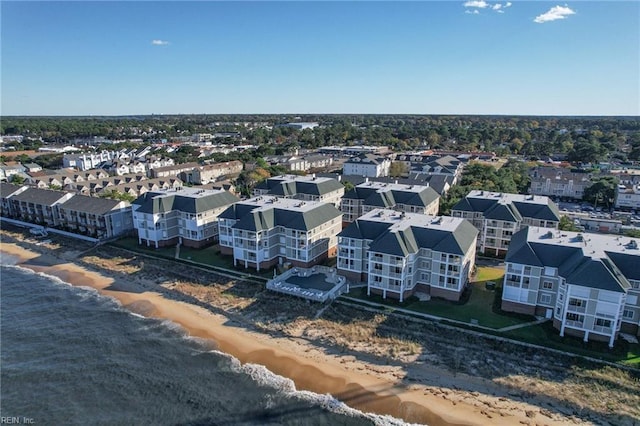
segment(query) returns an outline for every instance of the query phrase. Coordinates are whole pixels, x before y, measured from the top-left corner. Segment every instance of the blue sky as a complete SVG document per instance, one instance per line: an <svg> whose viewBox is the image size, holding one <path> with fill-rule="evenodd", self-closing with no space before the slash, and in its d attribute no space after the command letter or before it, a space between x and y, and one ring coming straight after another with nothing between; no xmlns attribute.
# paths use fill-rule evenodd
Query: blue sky
<svg viewBox="0 0 640 426"><path fill-rule="evenodd" d="M108 115L192 113L383 113L563 115L640 115L640 2L584 1L571 2L470 0L464 1L381 2L1 2L1 114L6 115Z"/></svg>

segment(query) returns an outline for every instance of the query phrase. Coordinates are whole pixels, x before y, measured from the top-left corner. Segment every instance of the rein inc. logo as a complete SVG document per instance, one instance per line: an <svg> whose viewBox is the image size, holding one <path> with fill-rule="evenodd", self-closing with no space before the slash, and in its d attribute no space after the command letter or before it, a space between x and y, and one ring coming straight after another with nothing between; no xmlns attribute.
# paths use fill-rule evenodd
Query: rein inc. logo
<svg viewBox="0 0 640 426"><path fill-rule="evenodd" d="M35 424L35 420L33 418L22 416L0 416L0 424Z"/></svg>

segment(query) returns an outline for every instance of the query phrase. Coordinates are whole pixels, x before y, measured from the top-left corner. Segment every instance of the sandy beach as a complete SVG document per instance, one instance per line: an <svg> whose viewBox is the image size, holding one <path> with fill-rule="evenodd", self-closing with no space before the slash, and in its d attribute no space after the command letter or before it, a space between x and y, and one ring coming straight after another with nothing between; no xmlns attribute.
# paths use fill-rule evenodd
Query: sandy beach
<svg viewBox="0 0 640 426"><path fill-rule="evenodd" d="M374 350L359 350L359 346L366 346L367 338L351 338L353 344L346 348L313 333L331 333L331 327L340 327L335 321L309 318L289 323L271 332L263 332L275 326L266 324L251 311L250 299L240 292L244 287L232 282L223 287L198 285L176 272L158 273L159 267L150 260L117 257L104 247L83 253L73 247L59 246L36 246L22 238L19 233L7 233L3 229L1 251L18 258L20 266L55 276L73 285L92 287L104 295L117 299L122 306L143 316L166 319L179 324L193 336L211 340L216 348L237 358L243 363L253 363L263 365L273 372L293 380L297 388L334 396L349 405L362 411L390 415L412 423L436 425L588 424L599 423L597 418L616 425L614 418L608 421L606 412L599 413L592 408L585 411L571 399L559 402L560 395L547 395L538 383L526 385L540 390L540 396L523 388L530 378L509 376L493 380L453 371L435 362L429 362L428 354L420 354L419 348L412 352L416 342L401 341L397 346L402 353L394 357L382 357ZM634 411L620 413L619 424L633 424L628 420L636 418L638 407ZM384 349L385 339L393 341L393 337L378 337L369 344L374 346L378 340ZM296 301L294 309L312 309L306 304ZM288 300L278 296L281 303Z"/></svg>

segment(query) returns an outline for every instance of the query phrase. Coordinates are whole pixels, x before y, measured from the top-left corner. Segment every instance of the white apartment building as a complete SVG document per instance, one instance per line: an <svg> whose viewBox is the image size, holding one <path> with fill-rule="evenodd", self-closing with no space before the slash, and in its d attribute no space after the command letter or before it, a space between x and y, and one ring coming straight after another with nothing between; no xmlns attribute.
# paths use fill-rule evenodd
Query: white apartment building
<svg viewBox="0 0 640 426"><path fill-rule="evenodd" d="M96 168L102 163L114 160L120 158L120 153L115 151L102 151L100 152L96 152L80 154L65 154L63 157L63 168L74 168L81 171L85 171Z"/></svg>
<svg viewBox="0 0 640 426"><path fill-rule="evenodd" d="M332 178L322 177L316 177L315 174L306 176L290 175L283 175L269 178L261 182L253 189L253 196L268 195L272 195L287 198L292 198L305 201L319 201L332 204L337 208L345 192L344 187L338 180Z"/></svg>
<svg viewBox="0 0 640 426"><path fill-rule="evenodd" d="M239 200L235 195L223 190L209 190L189 188L146 192L132 203L134 227L138 234L139 244L145 244L156 248L178 244L199 248L216 242L218 238L218 216L231 205Z"/></svg>
<svg viewBox="0 0 640 426"><path fill-rule="evenodd" d="M337 235L341 230L341 214L332 204L321 202L313 202L269 196L259 196L248 200L239 202L231 206L220 215L219 226L221 254L233 255L235 265L255 268L260 271L288 261L295 266L306 267L317 264L329 257L334 257L337 249Z"/></svg>
<svg viewBox="0 0 640 426"><path fill-rule="evenodd" d="M474 266L478 231L466 220L457 218L430 216L421 214L398 212L386 209L377 209L363 215L342 231L339 235L337 268L339 273L354 281L367 283L368 293L381 294L384 298L391 297L402 301L416 292L420 292L451 300L458 300L469 280Z"/></svg>
<svg viewBox="0 0 640 426"><path fill-rule="evenodd" d="M343 166L343 175L352 175L370 177L381 177L388 176L391 163L389 158L378 156L371 154L361 154L346 161Z"/></svg>
<svg viewBox="0 0 640 426"><path fill-rule="evenodd" d="M437 215L439 207L440 195L429 186L379 182L373 182L367 180L343 195L340 208L343 213L343 222L351 223L361 216L375 209L384 208L409 213L418 213L428 215Z"/></svg>
<svg viewBox="0 0 640 426"><path fill-rule="evenodd" d="M626 184L619 184L616 191L615 208L624 209L635 209L640 210L640 185Z"/></svg>
<svg viewBox="0 0 640 426"><path fill-rule="evenodd" d="M526 227L514 235L506 259L506 271L503 288L502 310L517 312L553 318L553 326L559 330L561 336L570 335L581 337L584 341L593 340L605 341L612 347L619 332L624 332L639 335L640 315L640 251L637 241L628 237L552 230L539 227Z"/></svg>
<svg viewBox="0 0 640 426"><path fill-rule="evenodd" d="M479 241L479 252L500 256L506 255L513 234L525 226L538 226L557 229L560 219L560 215L557 205L546 196L525 195L504 193L496 193L479 190L473 190L452 208L451 216L468 219L480 232Z"/></svg>

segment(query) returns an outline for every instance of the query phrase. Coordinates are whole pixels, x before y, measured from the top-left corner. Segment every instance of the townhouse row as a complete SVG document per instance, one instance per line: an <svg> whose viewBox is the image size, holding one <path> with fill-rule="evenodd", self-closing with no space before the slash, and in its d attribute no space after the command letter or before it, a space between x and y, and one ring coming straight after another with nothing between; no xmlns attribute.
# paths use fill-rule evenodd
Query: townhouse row
<svg viewBox="0 0 640 426"><path fill-rule="evenodd" d="M50 227L57 228L101 239L106 239L116 237L132 231L133 227L131 208L129 202L77 195L66 192L0 183L1 216Z"/></svg>

